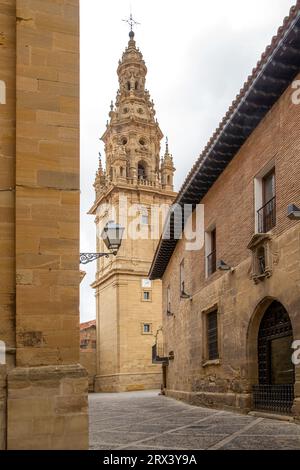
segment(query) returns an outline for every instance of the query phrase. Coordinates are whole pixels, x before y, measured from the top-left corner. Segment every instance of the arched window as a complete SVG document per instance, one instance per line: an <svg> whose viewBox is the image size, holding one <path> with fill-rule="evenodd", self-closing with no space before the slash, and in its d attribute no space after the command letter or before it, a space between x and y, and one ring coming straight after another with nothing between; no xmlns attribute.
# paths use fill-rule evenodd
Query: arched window
<svg viewBox="0 0 300 470"><path fill-rule="evenodd" d="M167 184L170 185L170 175L168 175L167 178Z"/></svg>
<svg viewBox="0 0 300 470"><path fill-rule="evenodd" d="M139 85L137 80L135 83L135 90L138 90L138 85Z"/></svg>
<svg viewBox="0 0 300 470"><path fill-rule="evenodd" d="M131 88L131 85L129 81L127 83L127 88L129 92Z"/></svg>
<svg viewBox="0 0 300 470"><path fill-rule="evenodd" d="M139 162L138 165L138 178L142 180L145 180L146 178L146 168L144 163L143 162Z"/></svg>
<svg viewBox="0 0 300 470"><path fill-rule="evenodd" d="M124 171L123 167L120 167L120 176L123 177L124 175Z"/></svg>

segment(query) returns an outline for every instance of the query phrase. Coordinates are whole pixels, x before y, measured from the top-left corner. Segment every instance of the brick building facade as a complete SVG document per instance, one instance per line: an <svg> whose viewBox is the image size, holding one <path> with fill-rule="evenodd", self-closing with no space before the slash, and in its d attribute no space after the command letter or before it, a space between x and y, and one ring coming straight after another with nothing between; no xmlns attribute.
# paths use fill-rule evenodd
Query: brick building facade
<svg viewBox="0 0 300 470"><path fill-rule="evenodd" d="M199 251L187 251L185 240L160 240L150 272L150 279L163 278L163 325L165 358L165 386L167 395L196 404L247 411L255 409L292 414L300 419L300 368L292 363L292 342L300 338L300 222L292 216L288 217L288 205L293 204L300 206L300 134L299 130L300 106L295 100L295 81L300 79L299 42L300 6L298 1L281 28L229 110L224 119L185 181L176 201L179 205L204 203L204 246Z"/></svg>

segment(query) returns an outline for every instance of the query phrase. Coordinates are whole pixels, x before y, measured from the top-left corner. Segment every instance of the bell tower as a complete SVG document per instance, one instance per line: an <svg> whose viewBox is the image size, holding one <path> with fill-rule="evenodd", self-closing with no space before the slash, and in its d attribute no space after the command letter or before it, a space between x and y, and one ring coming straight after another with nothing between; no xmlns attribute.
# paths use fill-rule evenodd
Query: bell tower
<svg viewBox="0 0 300 470"><path fill-rule="evenodd" d="M136 45L134 33L131 29L128 45L119 62L117 70L119 86L115 101L111 103L108 122L102 138L105 148L105 170L100 159L94 185L96 196L94 204L90 211L95 217L97 236L97 251L106 251L99 236L105 223L112 218L125 226L125 238L116 257L98 260L96 279L93 285L96 297L97 343L97 374L95 382L95 391L121 391L159 388L161 383L161 366L151 364L151 348L154 343L154 336L162 323L162 294L160 281L151 282L148 278L148 274L162 228L160 221L155 237L153 233L152 207L171 205L176 195L173 190L173 176L175 169L167 147L165 156L160 160L160 143L163 137L157 120L153 102L148 91L145 87L147 70L142 54ZM140 208L137 224L135 216L135 237L129 227L133 224L132 207Z"/></svg>

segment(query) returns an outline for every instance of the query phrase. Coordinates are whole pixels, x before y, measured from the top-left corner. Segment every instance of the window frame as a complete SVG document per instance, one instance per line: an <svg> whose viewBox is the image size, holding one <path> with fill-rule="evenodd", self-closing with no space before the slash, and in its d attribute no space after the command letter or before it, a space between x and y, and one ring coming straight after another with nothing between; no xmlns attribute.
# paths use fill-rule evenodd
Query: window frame
<svg viewBox="0 0 300 470"><path fill-rule="evenodd" d="M185 259L183 258L180 263L179 270L180 291L180 295L181 297L184 293L185 294Z"/></svg>
<svg viewBox="0 0 300 470"><path fill-rule="evenodd" d="M217 270L217 233L216 224L213 224L205 233L205 275L206 279L210 278ZM213 255L214 253L214 267L212 272L210 272L209 267L209 257ZM214 234L214 243L212 243L213 239L212 234Z"/></svg>
<svg viewBox="0 0 300 470"><path fill-rule="evenodd" d="M215 304L209 308L202 311L202 367L215 366L219 366L221 363L222 338L221 331L221 317L219 308L218 304ZM208 325L209 314L216 314L217 326L217 354L219 356L214 359L210 358L209 351Z"/></svg>
<svg viewBox="0 0 300 470"><path fill-rule="evenodd" d="M169 284L166 291L167 293L167 315L170 314L171 314L171 285Z"/></svg>
<svg viewBox="0 0 300 470"><path fill-rule="evenodd" d="M263 209L265 205L269 203L274 199L275 223L273 227L269 231L273 230L276 225L276 213L277 215L276 200L277 191L276 184L276 168L275 161L271 160L268 164L264 166L262 170L255 176L254 181L254 226L256 234L265 233L259 230L259 211ZM264 182L265 178L271 174L274 173L274 194L273 198L269 201L264 201L265 197L264 192Z"/></svg>
<svg viewBox="0 0 300 470"><path fill-rule="evenodd" d="M147 336L152 335L152 323L143 322L142 324L141 322L141 333L142 335L146 335ZM144 331L145 326L149 326L149 330L148 332Z"/></svg>
<svg viewBox="0 0 300 470"><path fill-rule="evenodd" d="M152 291L148 289L142 289L141 298L142 302L152 302ZM145 299L144 294L148 294L149 298L147 299Z"/></svg>

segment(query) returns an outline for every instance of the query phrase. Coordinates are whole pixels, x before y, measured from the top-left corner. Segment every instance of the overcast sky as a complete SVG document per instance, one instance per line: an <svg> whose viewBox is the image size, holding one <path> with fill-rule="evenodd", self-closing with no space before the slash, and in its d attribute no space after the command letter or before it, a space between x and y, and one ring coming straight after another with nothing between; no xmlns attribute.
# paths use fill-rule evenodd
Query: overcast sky
<svg viewBox="0 0 300 470"><path fill-rule="evenodd" d="M95 251L95 227L93 217L86 215L95 198L93 184L98 162L98 152L103 153L103 144L99 140L105 129L111 100L115 100L118 84L116 71L118 62L128 42L128 25L121 20L129 17L131 5L134 18L142 24L135 28L135 39L144 56L148 70L146 86L154 101L158 119L162 132L169 137L169 146L174 158L176 169L175 185L178 190L191 166L207 142L268 44L292 6L295 0L195 0L81 0L81 251ZM95 318L95 306L94 293L90 286L94 279L96 263L83 268L88 273L81 285L81 322Z"/></svg>

